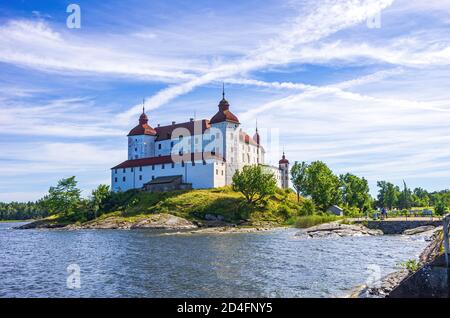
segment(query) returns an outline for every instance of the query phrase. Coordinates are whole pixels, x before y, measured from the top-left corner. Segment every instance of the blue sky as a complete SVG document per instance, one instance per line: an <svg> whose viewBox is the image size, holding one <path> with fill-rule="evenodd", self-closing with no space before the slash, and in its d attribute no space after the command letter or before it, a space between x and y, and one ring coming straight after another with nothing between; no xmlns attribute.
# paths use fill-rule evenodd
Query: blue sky
<svg viewBox="0 0 450 318"><path fill-rule="evenodd" d="M151 125L185 121L192 117L211 118L220 99L222 81L226 83L227 98L246 130L253 135L256 118L268 145L270 163L276 164L284 147L291 162L321 160L327 163L335 173L349 172L368 178L372 194L376 194L376 180L388 180L400 185L403 178L410 187L422 186L430 190L449 188L450 172L450 17L450 1L332 0L215 1L22 1L0 2L0 201L36 200L61 178L76 175L85 196L100 183L109 183L109 168L126 159L126 134L136 123L144 98ZM68 29L66 8L72 2L81 7L81 29Z"/></svg>

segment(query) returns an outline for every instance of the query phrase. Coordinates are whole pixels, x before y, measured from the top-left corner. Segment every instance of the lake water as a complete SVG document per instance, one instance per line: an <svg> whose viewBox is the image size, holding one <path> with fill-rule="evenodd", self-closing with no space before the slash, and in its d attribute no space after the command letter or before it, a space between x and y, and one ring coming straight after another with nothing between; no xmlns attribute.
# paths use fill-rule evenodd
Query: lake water
<svg viewBox="0 0 450 318"><path fill-rule="evenodd" d="M334 239L301 239L294 237L295 229L249 234L162 235L143 230L92 230L70 231L44 230L13 230L21 223L0 223L0 297L333 297L345 295L352 287L363 284L377 270L383 276L395 270L398 263L418 256L428 243L422 236L407 237L403 236L354 237ZM80 266L80 289L67 288L67 268L71 263Z"/></svg>

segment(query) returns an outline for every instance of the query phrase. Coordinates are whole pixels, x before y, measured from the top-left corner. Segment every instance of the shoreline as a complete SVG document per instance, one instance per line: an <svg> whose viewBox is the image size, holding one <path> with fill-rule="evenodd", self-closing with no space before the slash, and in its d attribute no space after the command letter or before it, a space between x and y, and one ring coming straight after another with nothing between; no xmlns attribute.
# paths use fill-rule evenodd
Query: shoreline
<svg viewBox="0 0 450 318"><path fill-rule="evenodd" d="M368 286L364 284L355 286L349 290L349 293L342 298L387 298L392 291L396 288L406 279L416 272L405 268L400 268L384 276L372 286ZM425 240L430 242L423 250L420 254L418 263L421 267L432 261L435 257L436 246L439 245L439 234L441 229L438 227L428 232L416 234L425 236Z"/></svg>

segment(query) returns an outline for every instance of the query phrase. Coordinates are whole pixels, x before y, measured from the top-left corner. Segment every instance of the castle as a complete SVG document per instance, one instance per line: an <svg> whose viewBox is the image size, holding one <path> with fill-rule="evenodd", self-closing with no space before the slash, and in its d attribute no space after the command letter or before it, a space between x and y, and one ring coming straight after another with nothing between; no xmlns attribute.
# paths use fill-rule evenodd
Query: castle
<svg viewBox="0 0 450 318"><path fill-rule="evenodd" d="M139 119L139 124L128 133L128 159L111 169L111 189L116 192L144 188L150 191L161 191L177 189L195 189L220 187L231 184L234 173L246 165L258 164L274 174L279 187L288 189L289 179L289 162L286 158L284 152L278 167L264 164L265 152L257 127L253 138L244 132L237 117L230 110L230 106L223 91L217 113L210 119L195 120L191 118L189 122L179 123L172 122L171 125L152 128L148 123L148 119L144 107Z"/></svg>

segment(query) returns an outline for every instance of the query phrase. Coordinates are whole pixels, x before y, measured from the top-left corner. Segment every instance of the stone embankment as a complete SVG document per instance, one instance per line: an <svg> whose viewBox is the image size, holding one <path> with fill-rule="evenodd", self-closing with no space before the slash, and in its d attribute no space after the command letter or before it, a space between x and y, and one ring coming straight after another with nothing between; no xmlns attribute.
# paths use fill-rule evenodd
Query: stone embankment
<svg viewBox="0 0 450 318"><path fill-rule="evenodd" d="M385 234L402 234L408 230L420 228L427 226L437 227L442 225L442 221L434 219L433 220L429 219L413 220L415 219L402 219L396 218L398 219L376 220L357 220L353 222L356 224L361 224L365 226L370 229L377 230L381 230Z"/></svg>
<svg viewBox="0 0 450 318"><path fill-rule="evenodd" d="M393 291L397 289L415 273L409 269L403 268L384 277L378 282L373 285L375 286L362 286L355 292L349 297L360 298L380 298L391 297ZM415 235L417 234L426 235L426 239L432 242L424 249L419 258L418 266L422 266L434 261L439 256L442 243L442 231L440 227L436 228L432 227L432 229L423 227L419 229L408 230L409 235Z"/></svg>

